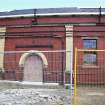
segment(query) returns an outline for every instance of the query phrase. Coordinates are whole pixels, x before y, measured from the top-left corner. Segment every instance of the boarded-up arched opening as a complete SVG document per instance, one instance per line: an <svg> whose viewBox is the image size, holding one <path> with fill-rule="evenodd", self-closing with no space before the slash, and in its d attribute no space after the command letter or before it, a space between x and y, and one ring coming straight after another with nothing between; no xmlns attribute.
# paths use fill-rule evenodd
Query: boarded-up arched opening
<svg viewBox="0 0 105 105"><path fill-rule="evenodd" d="M21 56L19 64L23 69L23 80L25 81L38 82L42 82L43 80L43 68L47 67L48 65L47 60L44 54L40 52L36 51L29 51L25 53Z"/></svg>

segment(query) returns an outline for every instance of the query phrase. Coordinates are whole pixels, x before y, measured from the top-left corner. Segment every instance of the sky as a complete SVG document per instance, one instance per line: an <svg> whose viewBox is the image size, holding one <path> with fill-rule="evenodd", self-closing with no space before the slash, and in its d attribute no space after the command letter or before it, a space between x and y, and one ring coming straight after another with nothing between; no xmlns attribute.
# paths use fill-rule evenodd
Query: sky
<svg viewBox="0 0 105 105"><path fill-rule="evenodd" d="M97 8L101 6L103 8L105 8L105 0L1 0L0 5L0 11L8 11L15 10L26 9L41 8L52 8L67 7L72 7L87 8L95 8L95 7Z"/></svg>

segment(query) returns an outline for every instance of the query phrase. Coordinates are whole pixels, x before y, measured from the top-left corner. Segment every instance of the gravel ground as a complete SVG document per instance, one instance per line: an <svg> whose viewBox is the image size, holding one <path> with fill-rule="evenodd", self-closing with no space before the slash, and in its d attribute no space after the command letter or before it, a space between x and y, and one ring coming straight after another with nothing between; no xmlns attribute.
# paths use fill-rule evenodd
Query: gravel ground
<svg viewBox="0 0 105 105"><path fill-rule="evenodd" d="M29 86L25 84L21 84L17 82L13 83L7 81L5 82L1 82L0 85L0 105L74 105L70 103L70 89L59 88L55 86L54 85L54 89L52 89L53 86L40 85L34 85L29 84ZM77 90L77 105L105 105L105 87L78 87ZM44 88L42 87L44 86Z"/></svg>
<svg viewBox="0 0 105 105"><path fill-rule="evenodd" d="M0 105L50 105L48 104L53 105L70 105L70 91L66 89L35 89L29 88L31 89L1 89L0 92Z"/></svg>
<svg viewBox="0 0 105 105"><path fill-rule="evenodd" d="M38 88L16 88L16 86L13 88L8 88L11 87L10 85L6 86L0 85L0 105L72 105L74 104L70 104L70 89L66 89L62 88L58 89L49 89L43 88L45 89L41 88L40 89ZM105 87L78 87L77 90L77 105L105 105Z"/></svg>
<svg viewBox="0 0 105 105"><path fill-rule="evenodd" d="M80 87L78 88L77 89L77 102L78 104L76 105L105 105L105 87Z"/></svg>

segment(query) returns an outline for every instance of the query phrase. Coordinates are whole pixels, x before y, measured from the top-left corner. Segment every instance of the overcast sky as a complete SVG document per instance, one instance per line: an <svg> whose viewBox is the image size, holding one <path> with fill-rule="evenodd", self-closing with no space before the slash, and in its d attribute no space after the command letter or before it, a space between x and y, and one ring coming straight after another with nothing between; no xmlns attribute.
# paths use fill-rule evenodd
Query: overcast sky
<svg viewBox="0 0 105 105"><path fill-rule="evenodd" d="M40 8L52 8L67 7L77 7L86 8L90 7L92 8L97 7L97 8L101 6L103 8L105 8L105 0L1 0L0 5L0 11L7 11L21 9L25 9Z"/></svg>

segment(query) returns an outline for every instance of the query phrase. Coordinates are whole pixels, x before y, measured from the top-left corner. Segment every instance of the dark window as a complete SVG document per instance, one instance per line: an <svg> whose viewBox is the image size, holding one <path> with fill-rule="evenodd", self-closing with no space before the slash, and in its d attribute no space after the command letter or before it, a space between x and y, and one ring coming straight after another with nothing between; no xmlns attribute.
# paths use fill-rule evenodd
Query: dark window
<svg viewBox="0 0 105 105"><path fill-rule="evenodd" d="M96 53L94 52L85 52L84 55L84 64L93 64L91 65L96 64Z"/></svg>
<svg viewBox="0 0 105 105"><path fill-rule="evenodd" d="M97 60L97 56L96 52L92 51L86 51L84 52L83 63L86 64L92 65L96 64ZM83 42L84 49L87 49L92 50L96 49L97 44L97 40L95 39L84 39Z"/></svg>
<svg viewBox="0 0 105 105"><path fill-rule="evenodd" d="M83 42L84 48L87 49L96 49L96 39L84 39Z"/></svg>

